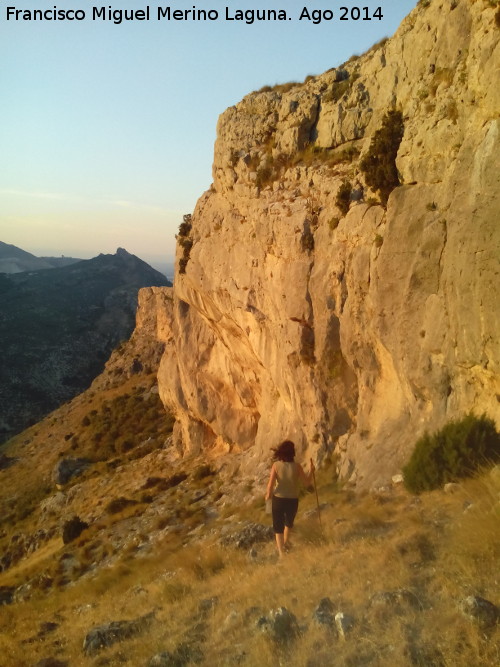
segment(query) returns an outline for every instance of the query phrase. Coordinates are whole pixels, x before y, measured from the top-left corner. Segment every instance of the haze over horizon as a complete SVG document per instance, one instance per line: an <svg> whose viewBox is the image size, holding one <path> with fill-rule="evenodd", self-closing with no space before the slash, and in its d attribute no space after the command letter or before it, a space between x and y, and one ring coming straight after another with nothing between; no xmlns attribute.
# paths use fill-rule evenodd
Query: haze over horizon
<svg viewBox="0 0 500 667"><path fill-rule="evenodd" d="M35 267L24 262L28 259L30 255L37 259L53 259L66 258L69 260L86 260L93 259L99 255L103 254L108 255L113 255L117 253L119 249L123 249L128 252L126 248L118 247L111 253L96 253L92 254L88 257L80 257L76 255L60 254L37 254L15 245L6 243L0 239L0 272L13 273L25 271L31 272L45 269L50 267L43 266ZM148 257L140 257L130 252L150 266L166 276L168 279L173 280L174 270L174 262L165 256L158 256L152 255ZM28 253L27 259L24 253ZM12 260L9 264L8 260Z"/></svg>
<svg viewBox="0 0 500 667"><path fill-rule="evenodd" d="M86 259L101 253L113 253L121 246L152 264L171 261L175 251L175 236L183 214L192 211L199 196L209 187L217 116L254 89L291 80L303 81L308 74L319 74L368 49L375 42L394 33L403 18L413 9L417 0L396 0L362 3L373 12L381 5L383 19L313 23L298 19L304 4L293 1L285 7L294 19L284 22L189 21L113 22L6 21L5 16L0 17L2 67L0 85L8 102L0 110L0 149L4 158L0 171L0 239L37 255L66 255ZM39 1L29 0L22 6L32 10L41 6ZM314 9L332 9L326 2L314 3ZM140 6L128 0L123 6L140 10ZM223 2L211 3L223 15ZM231 8L248 8L240 1ZM281 9L272 1L267 8Z"/></svg>

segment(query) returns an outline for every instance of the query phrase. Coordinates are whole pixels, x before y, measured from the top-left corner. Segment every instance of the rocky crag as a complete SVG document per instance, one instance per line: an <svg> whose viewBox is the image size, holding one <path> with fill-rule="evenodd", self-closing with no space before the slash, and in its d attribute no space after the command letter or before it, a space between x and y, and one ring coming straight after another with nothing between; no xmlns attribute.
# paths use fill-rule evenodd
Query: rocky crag
<svg viewBox="0 0 500 667"><path fill-rule="evenodd" d="M181 451L195 453L204 447L244 452L242 461L250 466L283 437L291 437L299 444L303 456L337 456L339 474L362 487L382 484L406 461L417 436L471 410L500 420L498 272L500 194L500 88L497 83L500 60L498 7L483 1L435 0L419 3L393 36L342 66L298 84L288 84L251 93L219 117L211 186L179 229L175 287L171 298L162 301L162 339L166 346L159 372L160 397L176 413L175 443Z"/></svg>
<svg viewBox="0 0 500 667"><path fill-rule="evenodd" d="M0 273L0 291L2 302L0 325L0 344L2 351L2 364L0 370L0 442L40 419L61 404L83 391L102 370L113 349L122 341L128 339L134 328L138 289L148 286L169 284L165 277L138 258L120 248L115 255L100 255L96 258L49 270L22 272L9 275Z"/></svg>

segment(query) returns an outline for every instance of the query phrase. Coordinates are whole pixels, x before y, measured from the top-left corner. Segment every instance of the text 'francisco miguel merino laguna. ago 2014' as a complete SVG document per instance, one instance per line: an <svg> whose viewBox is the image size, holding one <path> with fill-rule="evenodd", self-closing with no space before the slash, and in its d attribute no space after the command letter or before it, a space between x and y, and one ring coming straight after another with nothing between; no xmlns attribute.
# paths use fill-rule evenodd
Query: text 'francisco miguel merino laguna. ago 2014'
<svg viewBox="0 0 500 667"><path fill-rule="evenodd" d="M234 9L226 6L223 11L212 9L199 9L195 6L189 9L180 9L169 6L145 7L141 9L124 9L107 6L93 7L89 9L61 9L55 6L44 9L25 9L12 6L4 7L6 21L106 21L118 25L127 21L180 21L191 22L238 21L248 24L263 21L307 21L317 24L327 21L339 20L366 21L383 19L382 8L343 6L332 9L310 9L306 6L292 14L291 10L277 9Z"/></svg>

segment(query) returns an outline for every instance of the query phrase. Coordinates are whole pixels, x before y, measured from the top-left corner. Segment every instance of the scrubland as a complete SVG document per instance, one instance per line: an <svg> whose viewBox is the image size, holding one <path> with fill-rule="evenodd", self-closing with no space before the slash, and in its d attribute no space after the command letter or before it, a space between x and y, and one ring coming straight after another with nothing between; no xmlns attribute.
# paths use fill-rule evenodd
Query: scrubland
<svg viewBox="0 0 500 667"><path fill-rule="evenodd" d="M269 524L262 498L255 496L239 507L209 491L220 485L216 474L192 476L168 490L151 489L151 494L178 498L176 521L165 516L165 529L154 525L148 534L144 505L134 504L95 522L68 546L58 536L0 576L0 586L19 586L44 572L47 586L34 587L27 599L3 607L0 652L4 666L32 665L49 656L69 665L147 665L154 655L163 654L164 661L150 664L250 665L254 666L289 665L309 667L325 665L425 665L462 666L500 664L499 626L466 616L461 609L462 600L474 595L499 604L499 501L500 483L498 475L486 471L460 484L450 493L439 490L413 497L399 485L360 495L336 483L332 468L327 466L316 474L321 513L319 523L315 495L311 490L302 496L291 550L279 561L272 539L243 548L222 545L221 536L240 532L249 522ZM83 651L84 638L92 628L115 621L137 619L149 615L145 630L88 656ZM283 606L296 618L296 625L279 637L262 631L262 619ZM341 611L349 620L349 627L342 633L334 622L319 621L318 606L329 597L334 616ZM144 528L136 541L120 548L109 536L132 522ZM207 491L197 509L186 505L183 515L178 506L189 499L180 489L190 484L189 493ZM79 565L64 572L64 562L72 559Z"/></svg>

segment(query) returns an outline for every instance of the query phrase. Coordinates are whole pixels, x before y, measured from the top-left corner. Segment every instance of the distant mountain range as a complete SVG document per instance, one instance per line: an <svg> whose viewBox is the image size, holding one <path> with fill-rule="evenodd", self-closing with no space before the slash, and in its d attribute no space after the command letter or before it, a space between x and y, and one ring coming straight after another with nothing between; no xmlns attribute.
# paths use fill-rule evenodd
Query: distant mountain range
<svg viewBox="0 0 500 667"><path fill-rule="evenodd" d="M0 241L0 273L5 273L9 274L27 271L33 271L56 268L69 265L83 260L80 259L62 256L60 257L38 257L13 245L4 243Z"/></svg>
<svg viewBox="0 0 500 667"><path fill-rule="evenodd" d="M83 391L101 371L112 350L129 337L134 327L138 289L149 286L164 286L170 284L164 276L137 257L119 248L114 255L101 255L89 260L75 260L67 266L56 266L5 273L0 273L0 347L1 353L0 376L0 443L35 422L66 401ZM5 260L9 251L13 260L19 261L18 266L35 266L34 259L49 264L49 258L37 258L13 246L1 243L0 250ZM18 251L12 255L11 249Z"/></svg>

